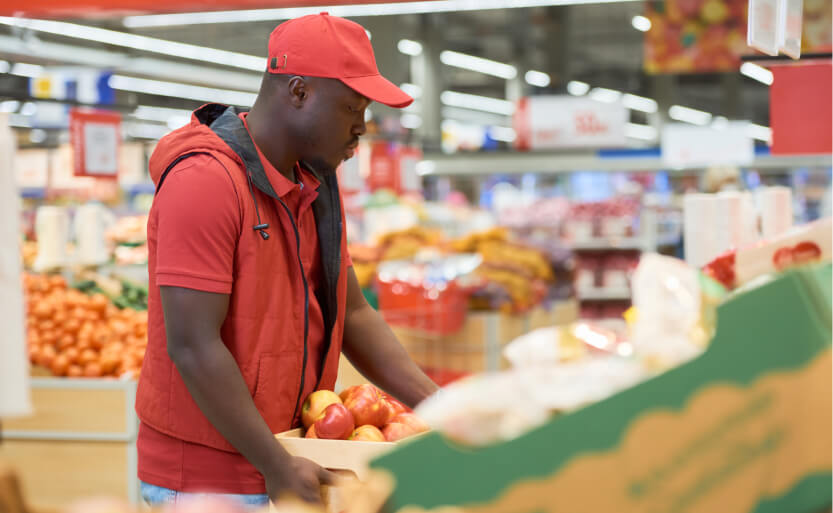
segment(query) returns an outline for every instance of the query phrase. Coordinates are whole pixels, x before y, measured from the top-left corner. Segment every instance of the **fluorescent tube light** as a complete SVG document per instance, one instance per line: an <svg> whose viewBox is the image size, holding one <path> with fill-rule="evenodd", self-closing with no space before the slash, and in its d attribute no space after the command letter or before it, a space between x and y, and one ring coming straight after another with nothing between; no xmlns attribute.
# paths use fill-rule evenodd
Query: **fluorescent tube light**
<svg viewBox="0 0 833 513"><path fill-rule="evenodd" d="M604 88L595 88L589 92L589 96L593 99L601 102L608 103L614 103L620 100L622 96L621 92L615 90Z"/></svg>
<svg viewBox="0 0 833 513"><path fill-rule="evenodd" d="M24 28L52 34L155 53L255 71L266 71L266 59L250 55L149 37L90 26L57 21L11 17L0 17L0 24Z"/></svg>
<svg viewBox="0 0 833 513"><path fill-rule="evenodd" d="M402 39L397 43L397 47L400 52L404 54L412 56L416 56L421 54L423 50L422 44L416 41L411 40L407 39Z"/></svg>
<svg viewBox="0 0 833 513"><path fill-rule="evenodd" d="M184 116L189 117L192 112L184 109L177 109L139 105L131 115L136 118L149 121L168 122L169 119L173 117L180 117Z"/></svg>
<svg viewBox="0 0 833 513"><path fill-rule="evenodd" d="M581 96L586 94L590 89L589 84L579 81L570 81L567 85L567 90L569 94L576 96Z"/></svg>
<svg viewBox="0 0 833 513"><path fill-rule="evenodd" d="M511 79L517 76L517 70L514 66L507 64L461 53L452 51L443 51L440 55L440 61L444 64L451 66L478 72L506 79Z"/></svg>
<svg viewBox="0 0 833 513"><path fill-rule="evenodd" d="M622 97L622 102L625 107L629 109L649 113L654 113L658 111L658 105L655 100L631 94L624 94Z"/></svg>
<svg viewBox="0 0 833 513"><path fill-rule="evenodd" d="M164 96L189 99L197 101L225 103L230 105L251 106L256 98L256 94L246 92L211 88L180 83L143 79L118 75L112 75L108 83L113 89Z"/></svg>
<svg viewBox="0 0 833 513"><path fill-rule="evenodd" d="M410 96L415 99L420 98L422 94L422 90L420 86L410 83L404 83L399 86L404 92Z"/></svg>
<svg viewBox="0 0 833 513"><path fill-rule="evenodd" d="M757 64L750 62L744 62L740 68L740 73L766 85L772 85L774 78L773 72Z"/></svg>
<svg viewBox="0 0 833 513"><path fill-rule="evenodd" d="M128 16L123 19L123 24L129 28L219 23L255 22L269 20L285 20L326 11L332 16L353 17L436 13L460 11L470 11L567 5L617 3L636 0L430 0L422 1L304 7L239 10Z"/></svg>
<svg viewBox="0 0 833 513"><path fill-rule="evenodd" d="M637 15L632 18L632 26L637 30L642 32L646 32L650 30L652 26L651 20L644 16L640 15Z"/></svg>
<svg viewBox="0 0 833 513"><path fill-rule="evenodd" d="M546 87L550 85L551 81L550 77L547 73L531 70L526 72L524 77L526 82L531 85L539 87Z"/></svg>
<svg viewBox="0 0 833 513"><path fill-rule="evenodd" d="M445 105L505 115L512 115L515 110L515 104L506 100L487 97L450 91L445 91L441 93L440 100Z"/></svg>
<svg viewBox="0 0 833 513"><path fill-rule="evenodd" d="M712 119L712 114L699 110L677 105L673 105L668 111L670 119L702 126L708 125Z"/></svg>

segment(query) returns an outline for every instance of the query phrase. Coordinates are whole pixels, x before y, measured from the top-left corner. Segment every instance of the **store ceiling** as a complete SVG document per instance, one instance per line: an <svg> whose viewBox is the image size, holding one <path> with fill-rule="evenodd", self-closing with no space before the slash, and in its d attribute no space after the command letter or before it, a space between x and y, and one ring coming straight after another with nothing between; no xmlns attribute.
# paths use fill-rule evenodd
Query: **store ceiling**
<svg viewBox="0 0 833 513"><path fill-rule="evenodd" d="M747 119L763 125L768 125L768 90L766 86L742 76L738 72L683 75L651 76L642 71L643 34L632 27L631 20L644 9L641 1L602 4L353 18L370 30L381 71L397 83L409 82L409 57L396 51L396 43L400 38L421 39L429 36L442 48L518 65L520 72L530 69L546 72L553 80L547 89L528 87L526 94L554 93L563 95L568 80L581 80L595 87L605 87L658 99L661 109L675 103L738 119ZM259 72L172 57L130 48L109 45L3 25L0 29L0 59L48 65L72 64L82 49L97 51L88 60L105 63L120 74L256 92ZM268 21L125 29L120 16L95 20L73 20L73 23L87 24L167 40L264 57L267 37L278 21ZM460 69L441 66L444 88L498 98L506 97L506 80ZM190 109L203 101L167 98L138 92L119 93L118 103L125 106L148 105ZM0 95L20 97L26 79L0 74ZM31 51L39 42L62 45L33 57Z"/></svg>

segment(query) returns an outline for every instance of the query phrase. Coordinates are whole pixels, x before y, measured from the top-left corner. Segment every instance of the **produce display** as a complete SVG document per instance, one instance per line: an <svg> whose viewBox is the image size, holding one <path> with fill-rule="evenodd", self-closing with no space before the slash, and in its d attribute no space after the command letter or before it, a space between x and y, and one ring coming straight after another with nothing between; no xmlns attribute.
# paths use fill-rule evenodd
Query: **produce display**
<svg viewBox="0 0 833 513"><path fill-rule="evenodd" d="M69 287L65 279L57 275L24 274L23 284L26 298L26 312L27 340L30 362L46 369L55 376L78 377L98 377L105 376L129 378L138 378L147 344L147 312L130 308L119 308L102 293L87 294L77 289Z"/></svg>
<svg viewBox="0 0 833 513"><path fill-rule="evenodd" d="M399 401L383 393L371 384L362 384L345 389L340 395L328 390L321 390L311 393L304 402L302 409L302 422L306 431L305 438L384 442L393 442L428 430L428 426Z"/></svg>
<svg viewBox="0 0 833 513"><path fill-rule="evenodd" d="M480 254L484 262L477 268L476 273L483 281L483 287L473 295L472 302L475 309L497 309L509 311L525 311L540 303L546 295L549 284L554 283L554 274L549 261L543 252L535 248L512 241L508 230L499 228L470 235L454 241L450 245L456 252Z"/></svg>
<svg viewBox="0 0 833 513"><path fill-rule="evenodd" d="M805 225L796 227L768 241L762 241L754 245L730 251L716 258L704 267L703 272L731 289L738 287L764 274L787 269L801 265L830 259L831 234L833 223L829 217Z"/></svg>

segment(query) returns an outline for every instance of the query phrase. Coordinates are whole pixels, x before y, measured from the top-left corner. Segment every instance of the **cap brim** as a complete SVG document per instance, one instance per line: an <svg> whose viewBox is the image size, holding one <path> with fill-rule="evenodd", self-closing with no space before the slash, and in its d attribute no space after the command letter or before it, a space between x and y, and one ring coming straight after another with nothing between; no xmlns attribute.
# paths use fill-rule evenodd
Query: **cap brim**
<svg viewBox="0 0 833 513"><path fill-rule="evenodd" d="M360 94L376 102L395 108L402 108L406 107L412 103L414 99L391 82L379 74L367 76L346 78L339 79L349 87Z"/></svg>

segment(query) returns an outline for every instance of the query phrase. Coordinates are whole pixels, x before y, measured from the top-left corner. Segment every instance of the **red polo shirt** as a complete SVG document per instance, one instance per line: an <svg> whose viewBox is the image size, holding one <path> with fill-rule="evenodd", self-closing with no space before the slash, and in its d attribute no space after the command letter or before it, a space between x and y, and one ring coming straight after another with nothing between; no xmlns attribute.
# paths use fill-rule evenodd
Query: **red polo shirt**
<svg viewBox="0 0 833 513"><path fill-rule="evenodd" d="M148 271L155 273L158 285L181 287L216 293L231 293L233 287L232 262L235 250L233 237L225 236L230 220L238 216L238 205L224 168L216 159L204 154L198 154L183 160L172 169L164 183L163 192L155 198L156 210L165 220L151 219L148 226L149 240L155 240L155 268ZM142 423L138 435L138 476L143 482L184 492L201 491L242 494L265 493L264 478L242 455L184 441L162 433ZM277 171L258 149L262 164L276 193L289 207L297 224L301 241L301 258L309 286L309 353L303 397L312 392L319 377L324 347L324 319L315 292L322 280L321 263L315 219L311 206L317 195L318 180L295 164L295 176L298 183L294 183ZM200 182L200 198L194 198L192 185L196 181ZM165 324L160 316L148 321ZM199 216L193 215L194 209L199 209ZM194 227L195 217L201 225ZM223 340L228 346L235 341ZM303 303L304 296L295 299Z"/></svg>

